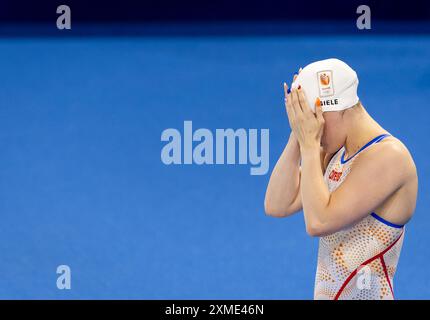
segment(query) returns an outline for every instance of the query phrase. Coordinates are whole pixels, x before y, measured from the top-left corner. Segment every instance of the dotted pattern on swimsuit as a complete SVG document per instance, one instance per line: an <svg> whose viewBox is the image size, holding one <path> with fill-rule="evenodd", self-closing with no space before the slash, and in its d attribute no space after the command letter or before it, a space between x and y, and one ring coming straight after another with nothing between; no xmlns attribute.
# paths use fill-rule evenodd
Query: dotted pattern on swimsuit
<svg viewBox="0 0 430 320"><path fill-rule="evenodd" d="M370 269L370 280L365 287L358 285L360 275L355 275L345 286L340 294L339 299L359 300L364 299L393 299L390 284L392 284L402 245L404 228L395 228L388 226L369 215L354 225L331 235L320 238L318 254L318 265L316 273L314 299L334 299L349 276L365 262L381 253L401 236L402 238L387 252L383 256L389 277L386 277L381 259L377 258L366 265L368 272ZM343 165L340 163L341 150L331 159L324 176L330 192L335 191L346 178L350 171L355 157ZM328 178L332 169L342 173L339 180L335 181Z"/></svg>

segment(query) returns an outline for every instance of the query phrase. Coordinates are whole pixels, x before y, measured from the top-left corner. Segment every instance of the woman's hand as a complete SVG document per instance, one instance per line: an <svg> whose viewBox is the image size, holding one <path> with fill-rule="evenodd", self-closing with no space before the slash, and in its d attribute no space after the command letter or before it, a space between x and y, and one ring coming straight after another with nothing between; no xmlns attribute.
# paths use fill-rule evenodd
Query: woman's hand
<svg viewBox="0 0 430 320"><path fill-rule="evenodd" d="M320 147L322 132L323 134L324 120L321 108L317 105L315 115L310 108L307 102L306 96L304 91L300 86L296 89L288 90L288 85L284 82L285 104L291 129L299 143L301 151L311 148L311 149Z"/></svg>

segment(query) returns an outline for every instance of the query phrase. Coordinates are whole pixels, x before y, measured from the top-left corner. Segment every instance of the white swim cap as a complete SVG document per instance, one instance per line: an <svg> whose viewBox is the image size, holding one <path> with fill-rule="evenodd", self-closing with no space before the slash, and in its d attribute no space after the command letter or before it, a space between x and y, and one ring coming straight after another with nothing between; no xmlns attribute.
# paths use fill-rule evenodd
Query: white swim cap
<svg viewBox="0 0 430 320"><path fill-rule="evenodd" d="M320 105L323 112L344 110L353 106L358 103L359 99L357 95L358 79L356 72L341 60L333 58L314 62L308 65L301 71L292 85L292 88L296 88L300 85L305 91L309 105L314 113L315 111L315 105Z"/></svg>

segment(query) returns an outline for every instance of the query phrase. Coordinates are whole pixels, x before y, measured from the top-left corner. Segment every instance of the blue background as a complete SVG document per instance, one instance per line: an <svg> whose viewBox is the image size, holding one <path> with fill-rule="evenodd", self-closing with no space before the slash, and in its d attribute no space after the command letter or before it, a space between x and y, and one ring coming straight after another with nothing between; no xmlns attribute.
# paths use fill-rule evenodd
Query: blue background
<svg viewBox="0 0 430 320"><path fill-rule="evenodd" d="M194 128L270 128L270 172L290 133L283 103L282 81L290 81L297 68L319 59L334 57L344 60L356 70L360 79L359 96L371 115L410 149L419 172L419 195L415 216L408 226L395 283L395 294L399 299L430 298L430 279L428 275L430 228L429 168L427 154L430 147L428 105L430 98L430 37L426 35L365 35L242 36L45 38L41 37L0 38L0 93L0 298L51 299L204 299L208 298L285 299L312 299L318 242L306 235L302 213L286 219L271 218L264 215L263 200L269 176L250 176L248 165L166 166L160 161L161 133L166 128L182 129L183 121L192 120ZM70 265L72 272L72 290L59 291L56 287L56 267L61 264Z"/></svg>

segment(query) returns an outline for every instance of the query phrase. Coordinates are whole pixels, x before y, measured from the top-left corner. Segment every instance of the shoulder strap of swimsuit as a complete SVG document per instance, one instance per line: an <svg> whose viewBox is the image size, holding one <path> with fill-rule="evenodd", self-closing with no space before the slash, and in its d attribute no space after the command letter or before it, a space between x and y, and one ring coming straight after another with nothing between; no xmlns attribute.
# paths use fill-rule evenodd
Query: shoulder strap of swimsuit
<svg viewBox="0 0 430 320"><path fill-rule="evenodd" d="M345 153L345 149L343 152L340 159L341 164L344 164L349 161L362 151L368 147L383 140L386 137L391 135L389 134L383 134L374 138L368 142L362 147L353 155L347 159L346 160L344 159Z"/></svg>

